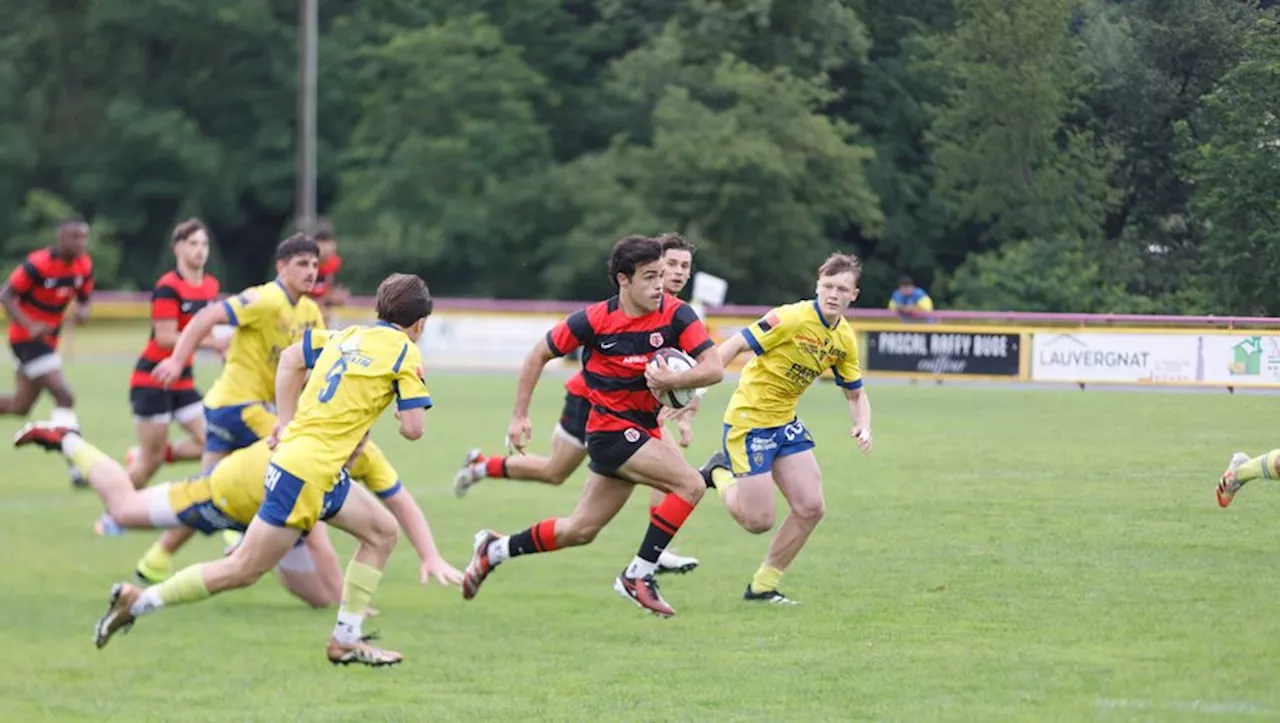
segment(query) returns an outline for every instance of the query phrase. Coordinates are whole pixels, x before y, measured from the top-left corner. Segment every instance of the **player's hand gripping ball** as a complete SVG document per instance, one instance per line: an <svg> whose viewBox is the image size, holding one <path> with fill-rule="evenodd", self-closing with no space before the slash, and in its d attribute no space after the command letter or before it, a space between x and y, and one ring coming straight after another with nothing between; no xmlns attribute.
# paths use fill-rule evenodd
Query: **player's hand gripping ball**
<svg viewBox="0 0 1280 723"><path fill-rule="evenodd" d="M696 389L681 389L668 387L663 383L670 377L693 368L696 364L695 360L681 350L667 347L657 350L648 365L648 375L650 382L650 389L659 402L665 406L675 409L681 409L691 403L695 396Z"/></svg>

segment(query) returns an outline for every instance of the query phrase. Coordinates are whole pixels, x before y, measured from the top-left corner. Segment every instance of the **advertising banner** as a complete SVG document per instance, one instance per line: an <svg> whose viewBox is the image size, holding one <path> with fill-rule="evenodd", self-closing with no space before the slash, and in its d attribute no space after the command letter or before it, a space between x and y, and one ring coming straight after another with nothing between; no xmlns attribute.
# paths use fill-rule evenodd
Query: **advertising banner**
<svg viewBox="0 0 1280 723"><path fill-rule="evenodd" d="M1280 335L1246 332L1239 335L1214 335L1201 337L1204 378L1207 383L1244 386L1280 386Z"/></svg>
<svg viewBox="0 0 1280 723"><path fill-rule="evenodd" d="M867 371L913 373L964 376L995 376L1018 377L1022 335L1005 333L957 333L922 331L877 331L867 333L864 366Z"/></svg>
<svg viewBox="0 0 1280 723"><path fill-rule="evenodd" d="M1032 333L1031 378L1035 381L1149 383L1205 383L1207 374L1204 347L1206 337L1198 336L1193 333L1160 333L1140 334L1067 332Z"/></svg>

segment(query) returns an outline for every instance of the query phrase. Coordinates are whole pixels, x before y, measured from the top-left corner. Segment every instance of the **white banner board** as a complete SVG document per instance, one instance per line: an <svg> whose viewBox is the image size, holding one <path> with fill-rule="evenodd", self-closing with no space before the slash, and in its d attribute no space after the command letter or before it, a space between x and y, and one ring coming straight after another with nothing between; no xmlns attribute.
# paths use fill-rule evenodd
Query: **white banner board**
<svg viewBox="0 0 1280 723"><path fill-rule="evenodd" d="M1280 333L1203 334L1186 331L1162 333L1032 333L1031 379L1037 381L1103 382L1166 384L1197 384L1211 386L1280 387Z"/></svg>
<svg viewBox="0 0 1280 723"><path fill-rule="evenodd" d="M1204 380L1203 358L1198 353L1199 337L1189 334L1143 334L1070 332L1066 333L1032 333L1031 378L1036 381L1151 383L1192 383Z"/></svg>

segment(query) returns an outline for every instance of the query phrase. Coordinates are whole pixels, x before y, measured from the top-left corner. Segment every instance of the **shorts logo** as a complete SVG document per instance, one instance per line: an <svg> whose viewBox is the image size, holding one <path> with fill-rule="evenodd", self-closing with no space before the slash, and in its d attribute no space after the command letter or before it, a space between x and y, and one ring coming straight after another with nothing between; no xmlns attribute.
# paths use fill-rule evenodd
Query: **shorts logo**
<svg viewBox="0 0 1280 723"><path fill-rule="evenodd" d="M664 344L664 335L660 332L652 332L649 337L649 341L652 347L659 348Z"/></svg>
<svg viewBox="0 0 1280 723"><path fill-rule="evenodd" d="M635 443L640 440L641 435L640 431L634 428L630 428L624 431L624 437L628 443Z"/></svg>

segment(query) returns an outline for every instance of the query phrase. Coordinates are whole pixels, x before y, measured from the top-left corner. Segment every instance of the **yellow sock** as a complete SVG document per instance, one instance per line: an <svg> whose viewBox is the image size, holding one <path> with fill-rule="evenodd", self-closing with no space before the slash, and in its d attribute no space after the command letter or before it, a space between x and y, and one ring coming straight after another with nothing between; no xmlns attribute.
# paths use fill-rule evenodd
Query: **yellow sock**
<svg viewBox="0 0 1280 723"><path fill-rule="evenodd" d="M738 481L731 471L718 467L711 470L711 478L719 495L723 499L728 489Z"/></svg>
<svg viewBox="0 0 1280 723"><path fill-rule="evenodd" d="M142 577L152 584L160 582L169 577L172 570L173 555L157 540L148 550L138 562L137 570Z"/></svg>
<svg viewBox="0 0 1280 723"><path fill-rule="evenodd" d="M68 440L75 439L78 443L68 444L64 441L64 454L74 467L87 479L94 468L101 463L110 459L108 455L86 441L74 435L68 435Z"/></svg>
<svg viewBox="0 0 1280 723"><path fill-rule="evenodd" d="M1280 479L1280 450L1272 450L1272 451L1243 463L1236 471L1236 479L1242 482L1246 482L1262 478L1270 480Z"/></svg>
<svg viewBox="0 0 1280 723"><path fill-rule="evenodd" d="M382 571L369 565L357 561L353 559L349 564L345 574L342 599L339 612L364 616L382 576Z"/></svg>
<svg viewBox="0 0 1280 723"><path fill-rule="evenodd" d="M771 566L767 564L762 564L753 577L750 587L752 592L759 593L770 591L777 591L783 572L783 571Z"/></svg>
<svg viewBox="0 0 1280 723"><path fill-rule="evenodd" d="M211 597L203 578L203 564L197 564L182 569L172 577L154 588L159 602L165 605L177 605L200 601Z"/></svg>

